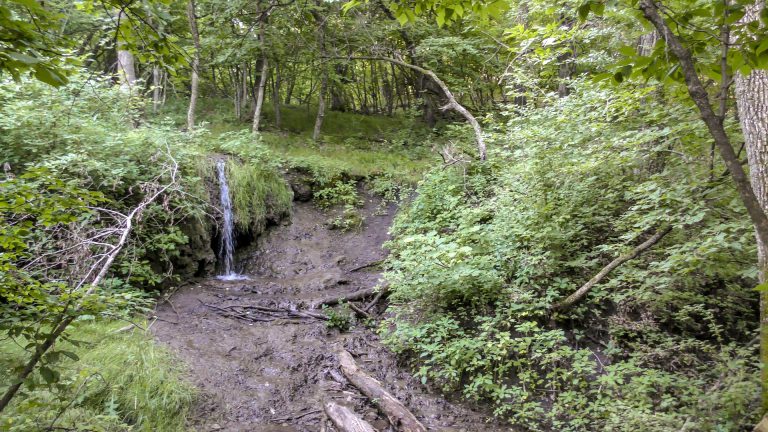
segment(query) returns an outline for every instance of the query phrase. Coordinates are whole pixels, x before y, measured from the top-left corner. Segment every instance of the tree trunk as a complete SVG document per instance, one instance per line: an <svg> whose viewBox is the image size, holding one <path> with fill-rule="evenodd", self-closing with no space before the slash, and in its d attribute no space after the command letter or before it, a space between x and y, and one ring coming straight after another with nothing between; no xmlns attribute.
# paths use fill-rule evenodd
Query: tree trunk
<svg viewBox="0 0 768 432"><path fill-rule="evenodd" d="M318 141L320 137L322 126L324 120L325 110L325 100L328 82L328 76L326 71L324 71L321 82L319 91L318 104L318 109L314 127L312 137L314 141Z"/></svg>
<svg viewBox="0 0 768 432"><path fill-rule="evenodd" d="M117 50L117 61L118 73L120 84L120 89L127 94L131 94L134 88L136 79L135 64L134 56L129 50L125 49L125 44L121 37L118 35ZM123 25L123 20L125 19L125 15L123 11L118 12L118 26Z"/></svg>
<svg viewBox="0 0 768 432"><path fill-rule="evenodd" d="M750 182L755 195L764 212L768 213L768 72L764 70L753 70L748 76L738 73L734 76L737 107L741 128L743 133L750 171ZM768 412L768 292L764 290L760 292L760 357L762 365L762 400L764 412ZM757 242L759 275L759 282L762 284L768 281L768 243L757 234ZM764 2L758 2L752 7L748 8L748 12L742 20L752 21L760 15L760 11L764 8Z"/></svg>
<svg viewBox="0 0 768 432"><path fill-rule="evenodd" d="M325 100L328 84L328 75L327 66L321 63L322 71L322 75L318 100L318 109L312 137L315 142L319 140L325 113ZM317 41L321 58L323 62L326 55L325 48L325 25L326 21L314 8L311 12L318 26L317 29ZM319 8L323 5L321 0L316 0L316 4Z"/></svg>
<svg viewBox="0 0 768 432"><path fill-rule="evenodd" d="M326 414L336 428L338 430L342 432L377 432L369 423L357 416L354 412L347 408L330 401L326 401L323 405Z"/></svg>
<svg viewBox="0 0 768 432"><path fill-rule="evenodd" d="M268 71L268 61L265 56L262 61L259 83L255 99L255 108L253 118L253 123L252 130L254 133L259 131L265 90Z"/></svg>
<svg viewBox="0 0 768 432"><path fill-rule="evenodd" d="M153 113L157 115L158 109L162 102L161 96L161 92L163 85L162 80L163 82L162 71L159 66L154 66L152 71L153 83L153 99Z"/></svg>
<svg viewBox="0 0 768 432"><path fill-rule="evenodd" d="M275 67L275 73L273 83L273 95L272 99L274 108L275 123L275 127L279 129L281 126L281 112L280 107L281 103L280 96L281 74L281 70L278 64Z"/></svg>
<svg viewBox="0 0 768 432"><path fill-rule="evenodd" d="M760 77L760 72L754 72L748 77L742 77L741 90L737 89L741 94L741 110L747 119L742 121L742 128L746 124L745 137L747 145L752 144L750 166L755 163L759 171L748 178L741 165L723 125L723 117L727 93L727 76L723 76L721 96L721 117L715 113L710 103L708 94L697 74L693 58L689 50L685 48L659 13L658 7L653 0L640 0L640 7L646 19L652 23L674 55L678 58L691 98L699 109L701 116L708 128L733 179L745 207L755 228L758 246L764 248L768 243L768 218L765 211L766 171L766 146L764 138L761 143L753 141L760 138L760 129L764 133L766 125L765 84L764 77ZM762 363L763 407L768 407L768 322L767 306L768 294L764 290L760 294L760 358ZM730 41L726 39L721 41L723 48L723 60L727 57L727 48ZM760 268L761 278L765 278L766 269L763 261ZM755 97L755 93L743 93L747 91L763 91ZM757 183L759 188L756 193L752 186Z"/></svg>
<svg viewBox="0 0 768 432"><path fill-rule="evenodd" d="M190 131L194 129L195 123L195 114L198 96L200 55L201 50L199 34L197 25L195 0L189 0L187 6L187 14L195 50L192 60L192 69L190 95L189 105L187 115L187 129Z"/></svg>

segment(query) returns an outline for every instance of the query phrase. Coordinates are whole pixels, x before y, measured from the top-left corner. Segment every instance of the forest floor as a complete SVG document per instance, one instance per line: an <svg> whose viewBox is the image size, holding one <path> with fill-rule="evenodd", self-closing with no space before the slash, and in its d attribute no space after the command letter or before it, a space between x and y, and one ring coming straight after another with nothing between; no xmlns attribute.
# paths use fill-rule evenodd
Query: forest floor
<svg viewBox="0 0 768 432"><path fill-rule="evenodd" d="M264 322L254 322L223 313L249 306L288 310L305 307L318 299L344 295L378 285L381 274L375 267L357 268L383 259L387 255L382 247L396 210L393 205L383 205L379 199L366 194L362 212L364 223L360 229L346 232L330 229L326 223L330 214L309 203L295 202L291 220L269 229L240 259L248 280L226 282L214 278L196 281L182 287L156 310L158 320L153 327L157 340L171 348L189 367L190 380L199 388L200 395L191 426L198 431L252 431L277 432L326 430L322 404L323 400L333 400L354 410L380 431L393 431L387 421L366 398L345 380L339 369L336 353L341 347L348 350L366 372L377 379L431 430L452 431L481 431L502 429L486 423L487 416L464 405L452 403L430 391L384 348L375 332L360 322L344 333L329 327L325 321L303 317L276 317Z"/></svg>

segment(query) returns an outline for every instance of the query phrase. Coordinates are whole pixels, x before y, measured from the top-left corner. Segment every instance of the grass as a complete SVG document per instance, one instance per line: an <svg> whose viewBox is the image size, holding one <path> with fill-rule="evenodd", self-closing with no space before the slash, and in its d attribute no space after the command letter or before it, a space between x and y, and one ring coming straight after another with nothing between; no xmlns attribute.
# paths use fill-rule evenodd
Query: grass
<svg viewBox="0 0 768 432"><path fill-rule="evenodd" d="M274 114L272 104L266 103L264 109L265 131L260 133L261 142L265 145L290 168L299 168L330 176L341 174L346 177L371 178L386 176L402 184L415 185L421 178L421 174L439 159L431 150L433 135L429 129L417 120L409 118L402 113L391 116L379 115L367 115L330 111L325 114L321 143L314 143L311 138L316 111L302 106L281 106L282 124L279 130L274 128ZM210 140L215 141L229 133L248 130L250 121L239 121L233 118L233 109L230 101L221 99L208 99L198 114L199 121L204 122L210 133ZM181 127L185 118L186 100L170 101L161 116L169 116Z"/></svg>
<svg viewBox="0 0 768 432"><path fill-rule="evenodd" d="M150 334L135 330L130 332L114 333L126 323L114 321L107 322L78 323L71 333L76 340L84 342L78 347L66 342L57 343L56 350L74 352L79 360L66 359L52 367L62 375L54 390L42 384L41 376L34 377L38 385L31 389L26 385L5 411L0 422L0 430L25 431L56 429L122 431L182 431L186 429L186 420L195 395L194 388L182 378L183 371L178 362L168 351L156 345ZM7 386L13 375L11 369L21 364L27 357L22 347L6 337L0 343L0 388Z"/></svg>

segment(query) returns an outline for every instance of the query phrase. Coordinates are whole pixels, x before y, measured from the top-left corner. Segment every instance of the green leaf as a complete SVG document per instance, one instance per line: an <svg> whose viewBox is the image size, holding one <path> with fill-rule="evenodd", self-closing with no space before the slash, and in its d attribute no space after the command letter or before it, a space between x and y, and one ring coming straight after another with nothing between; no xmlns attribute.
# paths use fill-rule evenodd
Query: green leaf
<svg viewBox="0 0 768 432"><path fill-rule="evenodd" d="M42 60L22 53L14 52L10 52L6 54L13 60L27 65L31 65L36 64L42 62Z"/></svg>
<svg viewBox="0 0 768 432"><path fill-rule="evenodd" d="M39 370L40 373L43 378L46 382L46 383L51 384L55 383L57 381L58 373L46 366L41 366Z"/></svg>
<svg viewBox="0 0 768 432"><path fill-rule="evenodd" d="M46 67L35 67L35 77L39 80L54 87L58 87L67 83L67 80L61 75L53 70Z"/></svg>

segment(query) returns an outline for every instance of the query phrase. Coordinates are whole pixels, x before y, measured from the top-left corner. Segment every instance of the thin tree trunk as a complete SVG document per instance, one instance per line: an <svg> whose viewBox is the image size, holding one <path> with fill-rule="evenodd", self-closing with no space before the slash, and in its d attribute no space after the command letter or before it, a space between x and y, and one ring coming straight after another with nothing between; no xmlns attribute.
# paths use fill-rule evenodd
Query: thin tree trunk
<svg viewBox="0 0 768 432"><path fill-rule="evenodd" d="M326 95L328 83L328 76L327 71L323 71L323 75L321 81L319 92L318 103L318 109L314 127L312 137L314 141L318 141L320 137L322 126L324 120L326 103L325 102Z"/></svg>
<svg viewBox="0 0 768 432"><path fill-rule="evenodd" d="M273 95L272 100L274 108L275 122L275 127L279 129L281 126L281 103L280 96L281 74L281 69L278 64L275 67L275 73L273 83Z"/></svg>
<svg viewBox="0 0 768 432"><path fill-rule="evenodd" d="M153 113L157 114L159 106L161 105L162 99L161 101L162 81L162 69L158 66L154 66L152 71L153 83Z"/></svg>
<svg viewBox="0 0 768 432"><path fill-rule="evenodd" d="M262 61L262 65L260 74L260 78L255 100L255 106L252 130L254 133L259 131L265 90L268 71L268 61L265 56Z"/></svg>
<svg viewBox="0 0 768 432"><path fill-rule="evenodd" d="M668 25L660 15L657 6L653 0L640 0L640 8L644 15L656 28L659 33L664 37L671 52L678 58L688 89L690 97L699 109L701 117L718 147L721 155L734 181L742 201L746 208L752 222L755 226L758 237L763 244L768 244L768 219L751 186L750 181L738 159L723 125L723 119L716 115L710 103L708 94L697 74L694 61L690 51L683 46L678 38L671 30Z"/></svg>
<svg viewBox="0 0 768 432"><path fill-rule="evenodd" d="M319 141L323 122L325 113L325 101L328 84L328 76L327 65L322 63L325 57L325 26L326 20L314 8L311 12L317 24L317 41L321 59L322 75L318 100L318 109L312 136L313 141ZM316 5L321 8L322 0L316 0Z"/></svg>
<svg viewBox="0 0 768 432"><path fill-rule="evenodd" d="M120 89L127 94L132 94L136 80L135 63L134 56L129 50L125 49L125 43L122 37L118 36L117 59L117 63L120 85ZM123 11L118 12L118 26L122 25L122 21L125 19L125 15Z"/></svg>
<svg viewBox="0 0 768 432"><path fill-rule="evenodd" d="M194 129L195 123L195 114L198 96L200 58L201 50L200 39L197 25L195 0L189 0L187 6L187 15L195 49L195 52L192 59L192 69L190 95L189 105L187 115L187 129L190 131Z"/></svg>

